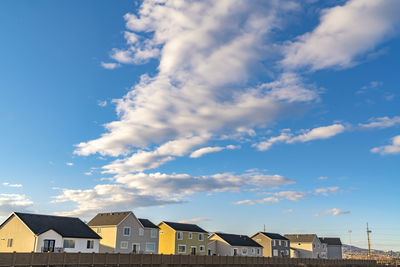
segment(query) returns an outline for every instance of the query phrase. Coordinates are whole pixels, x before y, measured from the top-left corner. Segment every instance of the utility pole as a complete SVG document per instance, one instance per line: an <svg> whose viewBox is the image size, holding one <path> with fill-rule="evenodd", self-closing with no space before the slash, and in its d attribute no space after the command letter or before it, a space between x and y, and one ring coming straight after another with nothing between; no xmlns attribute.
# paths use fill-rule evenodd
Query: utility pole
<svg viewBox="0 0 400 267"><path fill-rule="evenodd" d="M266 227L264 223L264 232L266 232Z"/></svg>
<svg viewBox="0 0 400 267"><path fill-rule="evenodd" d="M371 230L370 232L368 225L368 221L367 224L367 230L368 246L368 257L370 261L371 259L371 255L370 240L370 236Z"/></svg>
<svg viewBox="0 0 400 267"><path fill-rule="evenodd" d="M352 230L348 230L350 239L350 254L349 252L350 259L352 256L352 249L351 240L351 236Z"/></svg>

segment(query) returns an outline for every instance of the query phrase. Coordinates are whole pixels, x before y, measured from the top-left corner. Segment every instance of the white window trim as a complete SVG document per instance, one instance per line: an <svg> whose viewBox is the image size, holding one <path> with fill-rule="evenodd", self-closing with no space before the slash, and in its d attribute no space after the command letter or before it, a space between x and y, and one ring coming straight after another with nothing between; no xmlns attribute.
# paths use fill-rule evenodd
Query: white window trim
<svg viewBox="0 0 400 267"><path fill-rule="evenodd" d="M100 233L102 232L102 228L100 227L97 228L97 233L101 234Z"/></svg>
<svg viewBox="0 0 400 267"><path fill-rule="evenodd" d="M94 240L87 240L88 243L89 241L91 245L92 246L88 248L86 243L87 250L88 249L94 249Z"/></svg>
<svg viewBox="0 0 400 267"><path fill-rule="evenodd" d="M155 229L151 229L151 238L157 238L157 230Z"/></svg>
<svg viewBox="0 0 400 267"><path fill-rule="evenodd" d="M148 252L155 252L156 246L155 248L155 243L153 242L146 242L146 244L145 251ZM152 244L154 247L154 249L152 250L148 250L147 247L148 244Z"/></svg>
<svg viewBox="0 0 400 267"><path fill-rule="evenodd" d="M232 255L234 256L235 254L235 250L236 252L237 257L239 254L239 249L237 248L233 248L232 254L233 253Z"/></svg>
<svg viewBox="0 0 400 267"><path fill-rule="evenodd" d="M128 249L128 242L126 241L121 241L120 245L120 249ZM126 244L126 246L123 246L123 244Z"/></svg>
<svg viewBox="0 0 400 267"><path fill-rule="evenodd" d="M144 236L144 229L142 228L138 228L138 232L139 236Z"/></svg>
<svg viewBox="0 0 400 267"><path fill-rule="evenodd" d="M123 236L129 236L131 235L131 227L123 227ZM129 229L129 234L127 235L125 233L125 229Z"/></svg>
<svg viewBox="0 0 400 267"><path fill-rule="evenodd" d="M199 247L199 251L202 252L206 251L205 250L205 246L204 245L200 245Z"/></svg>
<svg viewBox="0 0 400 267"><path fill-rule="evenodd" d="M183 232L177 232L177 240L183 240ZM178 237L181 236L181 238Z"/></svg>
<svg viewBox="0 0 400 267"><path fill-rule="evenodd" d="M279 256L279 251L277 249L273 249L273 256L275 257Z"/></svg>
<svg viewBox="0 0 400 267"><path fill-rule="evenodd" d="M188 239L193 239L193 234L194 233L190 232L188 234Z"/></svg>
<svg viewBox="0 0 400 267"><path fill-rule="evenodd" d="M176 251L181 254L186 253L186 245L180 244L178 244L177 247L178 250ZM179 250L179 246L183 246L185 248L184 251L185 252L180 252Z"/></svg>
<svg viewBox="0 0 400 267"><path fill-rule="evenodd" d="M200 241L204 241L204 234L203 233L199 233L198 240ZM200 238L201 237L203 238Z"/></svg>
<svg viewBox="0 0 400 267"><path fill-rule="evenodd" d="M241 248L242 255L247 255L249 251L248 252L248 248ZM244 252L244 250L245 250L245 251Z"/></svg>
<svg viewBox="0 0 400 267"><path fill-rule="evenodd" d="M275 240L270 241L272 242L272 246L275 246Z"/></svg>

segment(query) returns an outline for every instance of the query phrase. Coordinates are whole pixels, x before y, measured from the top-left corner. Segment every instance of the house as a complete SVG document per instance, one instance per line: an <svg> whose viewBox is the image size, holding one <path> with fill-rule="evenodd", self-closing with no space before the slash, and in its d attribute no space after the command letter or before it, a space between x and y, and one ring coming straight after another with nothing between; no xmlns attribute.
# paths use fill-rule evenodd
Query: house
<svg viewBox="0 0 400 267"><path fill-rule="evenodd" d="M330 259L342 259L342 244L340 238L333 238L323 237L318 239L323 243L321 244L325 244L327 248L327 258Z"/></svg>
<svg viewBox="0 0 400 267"><path fill-rule="evenodd" d="M280 257L289 258L290 256L290 240L285 237L281 235L276 233L259 232L254 235L251 238L256 242L262 246L263 246L263 256L266 257Z"/></svg>
<svg viewBox="0 0 400 267"><path fill-rule="evenodd" d="M197 255L206 255L207 251L207 241L208 233L197 225L193 224L170 222L163 221L157 225L160 229L159 246L159 253L162 254Z"/></svg>
<svg viewBox="0 0 400 267"><path fill-rule="evenodd" d="M33 214L14 212L0 225L0 252L82 252L86 253L99 252L99 240L102 238L97 234L78 218L68 217Z"/></svg>
<svg viewBox="0 0 400 267"><path fill-rule="evenodd" d="M306 258L327 258L326 254L326 250L323 246L316 234L289 234L283 236L290 240L291 257Z"/></svg>
<svg viewBox="0 0 400 267"><path fill-rule="evenodd" d="M100 252L102 253L106 252L111 253L141 253L156 254L158 253L159 233L159 228L150 221L146 219L138 219L131 210L124 212L118 212L98 213L93 219L89 221L88 225L102 237L100 244Z"/></svg>
<svg viewBox="0 0 400 267"><path fill-rule="evenodd" d="M222 233L214 233L208 238L209 255L230 256L243 256L262 257L262 251L263 247L259 244L249 237L245 235L241 235Z"/></svg>

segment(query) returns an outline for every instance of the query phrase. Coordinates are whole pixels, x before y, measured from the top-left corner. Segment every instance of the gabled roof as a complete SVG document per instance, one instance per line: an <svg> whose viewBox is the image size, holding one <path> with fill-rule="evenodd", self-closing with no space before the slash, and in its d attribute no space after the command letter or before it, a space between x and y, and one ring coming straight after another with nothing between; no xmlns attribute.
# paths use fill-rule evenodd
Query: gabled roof
<svg viewBox="0 0 400 267"><path fill-rule="evenodd" d="M149 220L148 219L138 218L138 219L143 226L143 227L148 228L152 228L159 229L159 227L154 224Z"/></svg>
<svg viewBox="0 0 400 267"><path fill-rule="evenodd" d="M337 245L341 246L342 244L340 238L333 238L323 237L318 239L322 242L320 243L326 243L328 245Z"/></svg>
<svg viewBox="0 0 400 267"><path fill-rule="evenodd" d="M177 231L195 232L206 233L208 233L207 232L198 226L194 224L179 223L173 222L168 222L164 221L159 224L164 223L169 226L173 229Z"/></svg>
<svg viewBox="0 0 400 267"><path fill-rule="evenodd" d="M228 234L224 233L215 233L213 234L218 236L232 246L239 246L258 247L263 247L249 237L245 235Z"/></svg>
<svg viewBox="0 0 400 267"><path fill-rule="evenodd" d="M264 236L271 238L269 239L282 240L290 240L285 237L279 234L275 233L261 232L259 232L254 235L253 236L253 237L258 234L260 233L261 234L266 235Z"/></svg>
<svg viewBox="0 0 400 267"><path fill-rule="evenodd" d="M25 224L34 234L39 235L49 230L53 230L59 234L63 237L80 238L100 239L102 238L98 235L89 227L82 221L78 218L71 217L55 216L23 213L15 212L13 214L23 221Z"/></svg>
<svg viewBox="0 0 400 267"><path fill-rule="evenodd" d="M318 237L317 236L316 234L285 234L287 235L283 235L292 242L313 242L314 238Z"/></svg>
<svg viewBox="0 0 400 267"><path fill-rule="evenodd" d="M93 219L89 221L88 225L91 226L115 226L125 219L128 215L132 213L131 211L127 211L125 212L116 212L100 213L96 215Z"/></svg>

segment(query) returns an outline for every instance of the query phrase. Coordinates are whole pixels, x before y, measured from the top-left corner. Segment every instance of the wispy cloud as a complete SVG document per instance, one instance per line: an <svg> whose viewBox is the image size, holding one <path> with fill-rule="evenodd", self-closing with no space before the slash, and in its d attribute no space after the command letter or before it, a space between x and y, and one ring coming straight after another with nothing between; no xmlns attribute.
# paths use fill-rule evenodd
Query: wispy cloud
<svg viewBox="0 0 400 267"><path fill-rule="evenodd" d="M332 208L334 209L329 209L317 214L314 215L317 216L322 216L331 215L336 216L350 214L350 211L341 211L343 210L336 208Z"/></svg>
<svg viewBox="0 0 400 267"><path fill-rule="evenodd" d="M356 94L361 94L365 93L370 90L374 90L380 88L383 84L383 82L377 81L371 81L368 85L362 86L357 92L356 90Z"/></svg>
<svg viewBox="0 0 400 267"><path fill-rule="evenodd" d="M399 135L392 138L392 143L389 145L372 148L371 151L373 153L378 153L382 155L395 154L400 154L400 135Z"/></svg>
<svg viewBox="0 0 400 267"><path fill-rule="evenodd" d="M109 70L115 69L121 66L119 63L109 63L101 62L101 66L106 69L111 69Z"/></svg>
<svg viewBox="0 0 400 267"><path fill-rule="evenodd" d="M385 117L373 118L369 119L369 123L363 124L360 123L359 126L361 128L368 129L379 128L384 129L382 128L387 128L395 126L400 126L400 116L395 116L391 118L386 116Z"/></svg>
<svg viewBox="0 0 400 267"><path fill-rule="evenodd" d="M106 107L108 103L107 102L106 100L102 101L98 101L98 106L102 107Z"/></svg>
<svg viewBox="0 0 400 267"><path fill-rule="evenodd" d="M73 166L74 164L75 163L69 162L64 163L68 166Z"/></svg>
<svg viewBox="0 0 400 267"><path fill-rule="evenodd" d="M328 177L326 176L322 176L318 177L318 180L328 180Z"/></svg>
<svg viewBox="0 0 400 267"><path fill-rule="evenodd" d="M217 152L221 151L226 149L231 150L239 148L239 146L231 145L229 145L225 147L207 147L201 148L197 150L196 150L190 154L190 157L193 158L197 158L201 157L206 154Z"/></svg>
<svg viewBox="0 0 400 267"><path fill-rule="evenodd" d="M23 187L22 184L12 184L8 182L3 182L3 186L12 187L16 188L20 188Z"/></svg>
<svg viewBox="0 0 400 267"><path fill-rule="evenodd" d="M320 194L324 196L328 196L329 193L337 192L339 189L338 185L333 187L319 188L315 189L315 193L316 195Z"/></svg>

